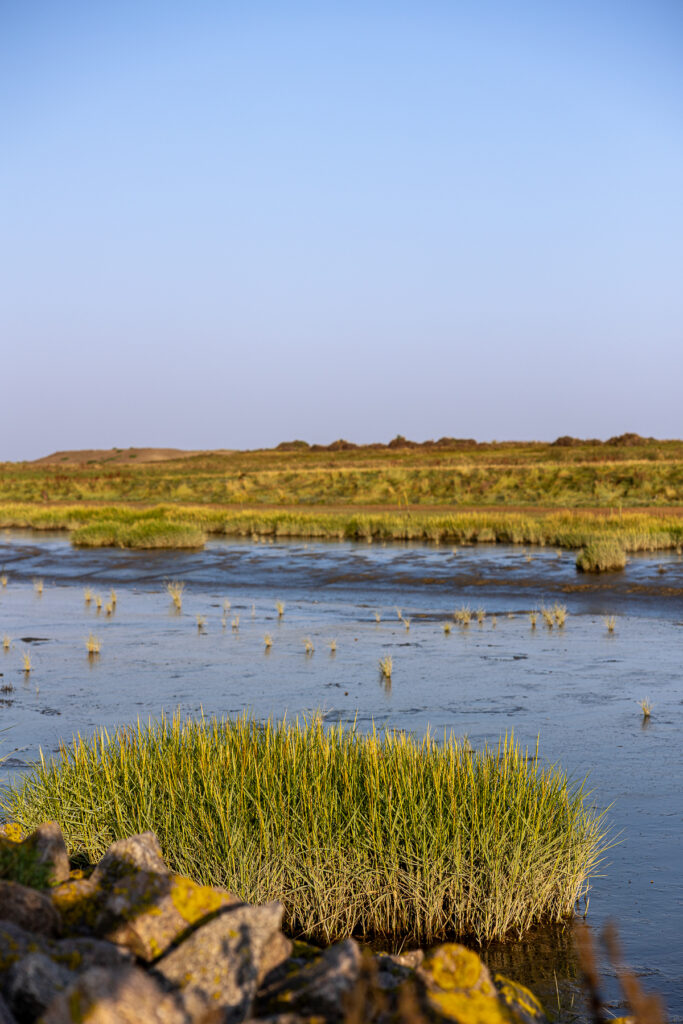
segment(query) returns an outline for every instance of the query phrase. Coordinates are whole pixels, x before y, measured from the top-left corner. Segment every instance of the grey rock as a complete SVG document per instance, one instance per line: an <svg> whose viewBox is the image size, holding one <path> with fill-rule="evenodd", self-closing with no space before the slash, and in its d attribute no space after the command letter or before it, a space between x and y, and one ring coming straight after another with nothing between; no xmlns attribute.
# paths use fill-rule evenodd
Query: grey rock
<svg viewBox="0 0 683 1024"><path fill-rule="evenodd" d="M130 954L111 943L85 937L69 938L57 940L28 931L9 921L0 921L0 989L5 989L9 973L15 963L32 953L41 953L59 965L75 971L84 971L94 966L119 966L130 963L132 959Z"/></svg>
<svg viewBox="0 0 683 1024"><path fill-rule="evenodd" d="M18 1024L18 1023L8 1007L6 1002L2 995L0 995L0 1024Z"/></svg>
<svg viewBox="0 0 683 1024"><path fill-rule="evenodd" d="M10 921L27 930L46 935L58 935L61 928L61 918L48 895L36 890L12 881L0 880L0 919Z"/></svg>
<svg viewBox="0 0 683 1024"><path fill-rule="evenodd" d="M170 870L164 861L161 849L156 836L151 831L113 842L91 875L91 880L95 885L139 870L164 875Z"/></svg>
<svg viewBox="0 0 683 1024"><path fill-rule="evenodd" d="M47 867L49 873L49 880L51 885L56 885L69 878L70 868L69 858L61 830L57 822L52 821L41 825L30 835L24 841L24 845L32 848L38 861Z"/></svg>
<svg viewBox="0 0 683 1024"><path fill-rule="evenodd" d="M280 932L283 908L279 902L255 906L244 904L227 909L195 931L179 946L156 963L154 971L170 985L179 989L184 1007L192 1019L199 1019L209 1011L220 1012L223 1024L236 1024L246 1019L250 1012L264 962L264 950Z"/></svg>
<svg viewBox="0 0 683 1024"><path fill-rule="evenodd" d="M173 995L164 993L160 986L141 969L133 967L113 969L95 968L88 971L72 986L54 999L41 1019L41 1024L78 1024L86 1019L89 1024L191 1024L191 1020L178 1004Z"/></svg>
<svg viewBox="0 0 683 1024"><path fill-rule="evenodd" d="M19 1024L29 1024L44 1011L58 993L69 987L76 979L73 972L58 964L43 953L31 953L14 964L9 972L5 988L9 1005Z"/></svg>
<svg viewBox="0 0 683 1024"><path fill-rule="evenodd" d="M347 939L327 949L320 958L305 967L282 985L271 1002L273 1009L301 1012L304 1016L319 1014L331 1020L340 1020L343 1016L346 997L354 990L360 977L362 957L359 945L352 939Z"/></svg>

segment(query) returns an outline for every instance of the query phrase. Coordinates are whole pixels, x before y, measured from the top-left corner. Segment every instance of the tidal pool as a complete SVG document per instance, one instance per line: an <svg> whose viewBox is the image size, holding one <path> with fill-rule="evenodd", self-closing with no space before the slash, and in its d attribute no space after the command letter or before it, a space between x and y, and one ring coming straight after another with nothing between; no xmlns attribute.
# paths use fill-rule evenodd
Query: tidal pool
<svg viewBox="0 0 683 1024"><path fill-rule="evenodd" d="M321 708L327 719L414 731L465 733L473 745L494 744L508 732L533 749L539 736L542 759L562 766L576 780L588 775L595 803L605 809L618 842L607 854L602 877L593 880L587 919L598 931L608 918L617 923L625 959L649 990L661 992L672 1020L683 1020L683 798L683 756L680 740L683 723L683 561L673 553L633 557L624 572L589 578L576 573L573 553L498 545L451 548L445 545L211 541L201 553L72 549L67 535L9 531L0 536L0 567L9 580L0 591L0 636L9 635L12 644L0 657L0 778L17 777L39 753L55 753L61 740L178 710L185 715L251 713L278 718ZM550 1009L574 1015L576 960L569 930L554 927L484 952L491 963L533 986ZM528 611L559 602L568 608L566 626L548 629L541 616L532 630ZM83 601L86 585L108 602L110 588L116 587L117 605L110 616ZM485 610L484 622L463 627L452 621L455 608L464 605ZM170 578L185 581L182 611L177 614L164 587ZM620 1010L618 985L607 966L606 995L617 1014ZM84 642L91 630L102 642L101 655L89 660ZM393 657L391 685L380 679L379 658ZM644 720L638 703L649 697L652 715ZM31 674L23 673L22 654L31 656ZM45 580L41 596L33 588L36 577ZM613 633L604 624L608 615L617 618ZM284 617L278 618L276 600L285 602ZM206 616L205 629L197 629L196 615Z"/></svg>

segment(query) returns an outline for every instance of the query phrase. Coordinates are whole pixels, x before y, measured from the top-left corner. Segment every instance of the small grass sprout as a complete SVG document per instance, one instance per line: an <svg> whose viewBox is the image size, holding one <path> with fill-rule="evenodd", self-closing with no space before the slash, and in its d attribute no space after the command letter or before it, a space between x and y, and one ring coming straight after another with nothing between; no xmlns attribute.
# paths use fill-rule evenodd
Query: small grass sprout
<svg viewBox="0 0 683 1024"><path fill-rule="evenodd" d="M383 678L388 679L392 678L393 664L393 660L391 656L386 656L380 659L379 664L380 671Z"/></svg>
<svg viewBox="0 0 683 1024"><path fill-rule="evenodd" d="M550 631L553 627L555 622L554 609L542 606L540 610L542 616L546 625Z"/></svg>
<svg viewBox="0 0 683 1024"><path fill-rule="evenodd" d="M283 618L285 610L285 605L283 601L279 600L275 604L275 605L279 620Z"/></svg>
<svg viewBox="0 0 683 1024"><path fill-rule="evenodd" d="M0 577L0 584L3 588L7 586L8 581L8 577L7 574L3 573Z"/></svg>
<svg viewBox="0 0 683 1024"><path fill-rule="evenodd" d="M264 645L266 652L270 650L272 646L272 636L269 634L265 634L264 639Z"/></svg>
<svg viewBox="0 0 683 1024"><path fill-rule="evenodd" d="M166 581L166 589L177 611L180 611L182 607L182 597L185 586L184 581L172 580Z"/></svg>
<svg viewBox="0 0 683 1024"><path fill-rule="evenodd" d="M233 632L238 632L239 630L240 617L237 613L233 618L231 622L231 627Z"/></svg>
<svg viewBox="0 0 683 1024"><path fill-rule="evenodd" d="M101 650L101 641L91 632L85 641L87 654L88 653L89 657L94 657L100 654Z"/></svg>
<svg viewBox="0 0 683 1024"><path fill-rule="evenodd" d="M481 627L484 622L486 614L485 609L480 606L476 611L477 622Z"/></svg>
<svg viewBox="0 0 683 1024"><path fill-rule="evenodd" d="M401 608L397 606L395 606L395 610L397 615L397 617L400 621L403 617Z"/></svg>
<svg viewBox="0 0 683 1024"><path fill-rule="evenodd" d="M110 591L110 603L112 606L112 608L115 608L117 603L117 594L116 590L112 588Z"/></svg>
<svg viewBox="0 0 683 1024"><path fill-rule="evenodd" d="M407 633L410 629L411 619L410 617L402 617L401 620L403 624Z"/></svg>
<svg viewBox="0 0 683 1024"><path fill-rule="evenodd" d="M381 621L381 615L380 613L377 609L374 614L375 620L375 621L378 625Z"/></svg>
<svg viewBox="0 0 683 1024"><path fill-rule="evenodd" d="M529 614L529 619L532 630L536 628L538 619L538 611L532 610Z"/></svg>
<svg viewBox="0 0 683 1024"><path fill-rule="evenodd" d="M497 624L497 616L492 614L491 619L491 624L492 628L496 628Z"/></svg>
<svg viewBox="0 0 683 1024"><path fill-rule="evenodd" d="M44 581L40 578L36 578L33 582L34 589L37 595L42 595L44 587Z"/></svg>
<svg viewBox="0 0 683 1024"><path fill-rule="evenodd" d="M314 652L314 646L310 638L304 639L304 646L306 656L311 656Z"/></svg>
<svg viewBox="0 0 683 1024"><path fill-rule="evenodd" d="M8 634L4 634L2 643L4 651L9 651L11 646L11 640Z"/></svg>
<svg viewBox="0 0 683 1024"><path fill-rule="evenodd" d="M226 599L222 602L222 606L224 617L228 614L231 608L231 604L230 600Z"/></svg>
<svg viewBox="0 0 683 1024"><path fill-rule="evenodd" d="M616 617L613 615L604 617L604 623L609 633L613 633L615 629L616 623Z"/></svg>
<svg viewBox="0 0 683 1024"><path fill-rule="evenodd" d="M335 654L337 649L337 643L335 639L332 639L329 643L330 652L331 654Z"/></svg>
<svg viewBox="0 0 683 1024"><path fill-rule="evenodd" d="M452 627L450 622L444 622L442 626L443 631L445 635L450 635Z"/></svg>
<svg viewBox="0 0 683 1024"><path fill-rule="evenodd" d="M28 675L31 671L32 667L32 663L30 653L24 652L22 656L23 668L24 673Z"/></svg>
<svg viewBox="0 0 683 1024"><path fill-rule="evenodd" d="M98 613L101 611L102 607L102 597L99 595L95 595L95 601L96 609Z"/></svg>
<svg viewBox="0 0 683 1024"><path fill-rule="evenodd" d="M104 606L105 614L110 617L113 613L114 609L114 605L110 602L109 602Z"/></svg>
<svg viewBox="0 0 683 1024"><path fill-rule="evenodd" d="M196 621L198 632L203 632L205 629L207 620L205 615L201 614L196 614Z"/></svg>
<svg viewBox="0 0 683 1024"><path fill-rule="evenodd" d="M91 588L87 587L84 592L84 601L86 605L90 605L93 599L93 592Z"/></svg>
<svg viewBox="0 0 683 1024"><path fill-rule="evenodd" d="M652 706L649 698L644 698L639 702L642 713L644 719L647 719L651 716Z"/></svg>

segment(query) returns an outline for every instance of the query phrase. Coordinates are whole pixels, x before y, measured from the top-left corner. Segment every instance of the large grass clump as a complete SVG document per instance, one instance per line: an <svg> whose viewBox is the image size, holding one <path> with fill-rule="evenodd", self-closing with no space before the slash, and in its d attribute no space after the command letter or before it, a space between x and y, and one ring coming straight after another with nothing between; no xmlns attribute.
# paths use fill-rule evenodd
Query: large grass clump
<svg viewBox="0 0 683 1024"><path fill-rule="evenodd" d="M40 762L21 782L5 791L2 806L6 815L29 829L50 818L59 821L71 853L96 861L114 839L147 830L156 832L171 868L205 883L227 887L248 901L283 900L289 932L325 943L350 934L396 946L405 943L425 945L450 937L497 938L521 933L539 921L557 921L572 914L607 846L604 818L587 805L584 786L572 784L557 767L543 767L509 738L495 748L476 752L451 737L439 743L429 735L420 741L404 733L369 734L338 726L328 730L316 716L303 722L260 724L252 719L183 721L177 718L72 743L54 760Z"/></svg>
<svg viewBox="0 0 683 1024"><path fill-rule="evenodd" d="M186 549L200 549L204 547L206 536L202 529L192 523L170 522L163 518L145 518L130 522L118 522L114 519L96 522L78 527L72 534L72 545L82 547L100 547L111 546L136 549L171 548Z"/></svg>
<svg viewBox="0 0 683 1024"><path fill-rule="evenodd" d="M579 571L595 573L623 570L626 565L626 553L623 545L615 538L598 538L588 544L578 552L576 566Z"/></svg>

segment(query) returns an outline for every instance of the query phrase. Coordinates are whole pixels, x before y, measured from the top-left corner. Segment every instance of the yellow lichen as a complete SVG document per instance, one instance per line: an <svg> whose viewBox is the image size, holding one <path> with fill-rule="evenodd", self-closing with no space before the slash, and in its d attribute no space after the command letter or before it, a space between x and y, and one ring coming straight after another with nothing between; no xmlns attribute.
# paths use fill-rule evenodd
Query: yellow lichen
<svg viewBox="0 0 683 1024"><path fill-rule="evenodd" d="M453 943L448 943L439 947L427 955L421 967L421 974L429 981L440 988L448 991L456 989L470 989L478 983L487 981L486 970L477 954L463 946Z"/></svg>
<svg viewBox="0 0 683 1024"><path fill-rule="evenodd" d="M513 1018L505 1006L496 997L488 996L476 990L471 992L457 991L445 991L429 992L427 996L428 1002L432 1008L436 1010L445 1018L456 1021L460 1024L511 1024Z"/></svg>
<svg viewBox="0 0 683 1024"><path fill-rule="evenodd" d="M24 831L21 825L16 822L10 822L0 826L0 835L16 843L20 843L24 837Z"/></svg>
<svg viewBox="0 0 683 1024"><path fill-rule="evenodd" d="M496 974L494 978L500 997L515 1015L525 1015L529 1017L544 1017L544 1012L541 1004L533 993L527 988L500 974Z"/></svg>
<svg viewBox="0 0 683 1024"><path fill-rule="evenodd" d="M210 915L218 912L221 908L234 902L233 898L210 887L200 885L183 876L173 875L171 879L170 895L175 908L187 924L193 924Z"/></svg>

